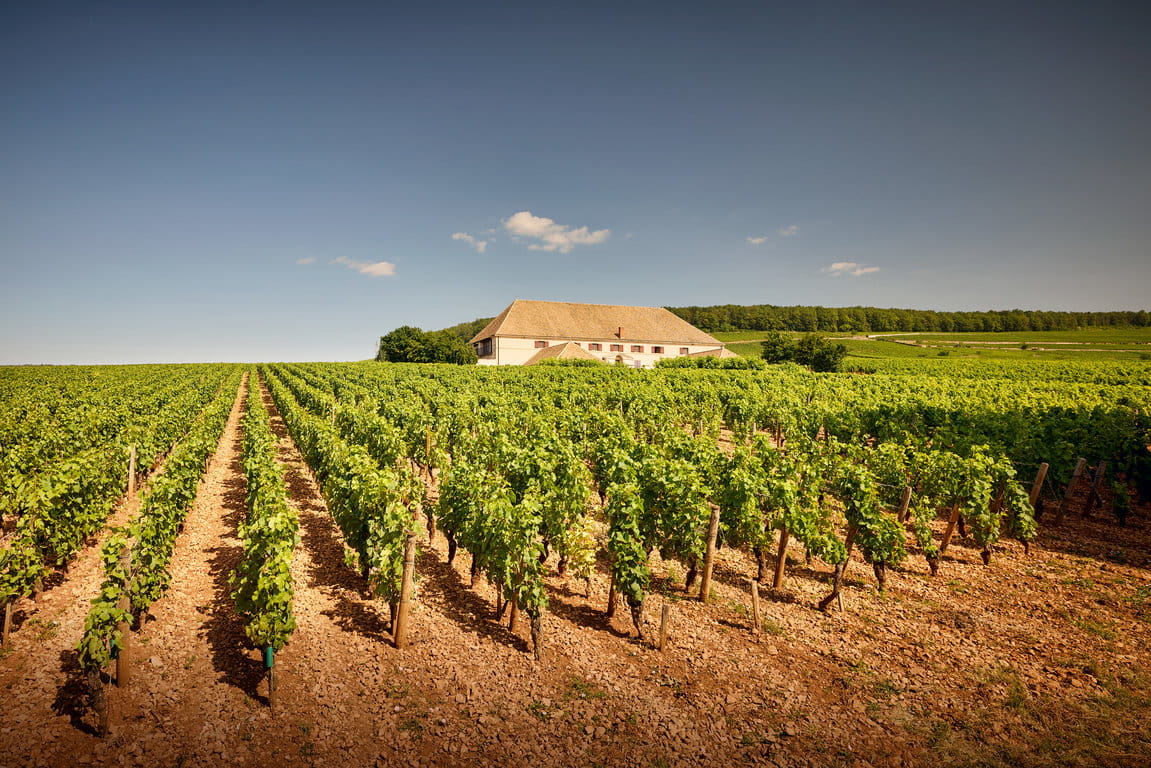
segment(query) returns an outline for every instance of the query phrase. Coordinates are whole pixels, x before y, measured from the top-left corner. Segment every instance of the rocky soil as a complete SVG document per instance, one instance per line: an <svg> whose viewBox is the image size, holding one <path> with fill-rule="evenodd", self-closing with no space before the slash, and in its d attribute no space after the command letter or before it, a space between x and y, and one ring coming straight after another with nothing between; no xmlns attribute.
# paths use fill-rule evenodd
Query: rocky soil
<svg viewBox="0 0 1151 768"><path fill-rule="evenodd" d="M0 654L0 766L129 765L214 766L348 765L653 766L732 764L793 766L1035 765L1151 765L1151 517L1145 507L1122 528L1104 514L1088 519L1073 513L1061 528L1044 525L1028 556L1015 542L997 546L989 568L963 540L951 545L935 578L920 555L889 574L886 593L877 593L870 568L856 556L848 571L843 610L817 611L815 605L830 589L831 569L792 546L783 590L763 589L764 631L752 632L749 584L755 564L746 553L721 549L710 603L684 593L682 566L659 563L645 610L646 636L655 638L663 605L670 605L669 645L663 652L636 639L626 610L606 618L608 578L602 567L589 584L551 576L545 662L533 662L526 622L513 632L495 617L495 592L485 583L471 590L466 552L448 565L444 538L422 541L410 646L399 651L390 644L387 606L364 596L362 579L345 565L342 544L312 478L272 410L291 495L302 525L293 572L298 630L277 658L278 702L271 710L260 656L249 647L230 598L228 575L240 556L236 528L245 511L238 402L177 544L171 588L135 636L138 663L130 686L110 691L115 717L112 735L99 739L74 657L88 603L100 586L99 554L94 544L39 600L20 603L13 640ZM134 510L130 500L116 514L125 521Z"/></svg>

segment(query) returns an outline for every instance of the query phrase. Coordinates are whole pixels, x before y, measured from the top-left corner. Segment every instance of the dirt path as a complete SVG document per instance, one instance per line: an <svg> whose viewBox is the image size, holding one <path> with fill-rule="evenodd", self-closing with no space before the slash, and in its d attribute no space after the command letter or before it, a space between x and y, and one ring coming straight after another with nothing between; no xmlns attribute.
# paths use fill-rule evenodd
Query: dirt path
<svg viewBox="0 0 1151 768"><path fill-rule="evenodd" d="M292 567L294 592L293 607L298 625L288 645L277 655L278 703L268 728L252 736L248 763L274 765L287 758L312 757L327 764L368 765L377 751L370 747L387 702L379 694L384 659L396 651L389 645L387 606L364 596L364 581L345 563L344 550L339 531L328 512L314 478L291 439L270 395L263 391L278 441L278 460L284 466L290 504L299 517L300 537Z"/></svg>
<svg viewBox="0 0 1151 768"><path fill-rule="evenodd" d="M0 745L6 746L9 739L29 725L50 722L63 727L79 715L73 699L79 688L68 683L77 673L75 648L82 636L91 600L97 596L104 579L101 549L112 528L125 525L138 514L147 486L146 478L135 494L123 497L104 526L75 557L65 571L52 573L46 578L44 590L37 599L22 599L15 604L12 632L8 646L0 649L0 687L5 699L0 720ZM165 457L152 468L149 478L163 471Z"/></svg>
<svg viewBox="0 0 1151 768"><path fill-rule="evenodd" d="M107 756L129 754L138 760L152 743L164 740L167 735L155 727L164 724L165 707L187 709L189 697L199 695L193 676L205 677L203 667L226 636L237 630L211 617L228 615L221 609L221 572L236 555L236 542L224 536L225 529L234 531L235 511L243 509L244 489L233 482L238 461L239 409L245 389L242 384L226 427L199 490L197 500L177 541L171 568L173 587L152 608L152 618L136 635L137 662L133 686L127 692L113 691L112 702L118 720L113 737L102 741L93 734L94 717L88 709L84 685L77 669L75 647L81 637L90 599L98 593L103 574L98 549L92 548L73 568L66 583L44 595L42 607L12 651L13 666L27 667L35 659L37 668L16 678L5 674L3 684L20 704L1 719L0 742L7 765L73 765L105 760ZM139 509L138 497L118 510L115 522L127 522ZM218 658L220 668L235 670L234 659ZM28 724L37 726L29 732L20 728Z"/></svg>
<svg viewBox="0 0 1151 768"><path fill-rule="evenodd" d="M8 646L0 650L0 686L4 699L0 709L0 751L5 751L17 735L22 738L28 728L41 728L45 722L53 729L68 730L73 709L66 695L59 695L64 682L77 671L75 648L81 638L91 601L98 593L104 577L100 548L107 537L109 528L125 524L138 513L141 498L139 494L126 498L118 505L104 530L76 556L66 573L52 575L38 600L25 599L18 602L14 614L14 628ZM8 764L0 757L0 765Z"/></svg>
<svg viewBox="0 0 1151 768"><path fill-rule="evenodd" d="M246 637L232 600L229 578L243 552L236 530L245 513L246 490L241 463L241 420L249 381L246 377L240 388L217 449L202 480L195 501L179 537L169 570L172 576L170 589L152 608L150 618L135 636L136 665L132 684L119 700L120 723L103 747L130 752L135 763L172 764L173 759L190 766L187 758L221 754L224 737L218 712L243 705L256 693L261 671L256 661L244 654Z"/></svg>

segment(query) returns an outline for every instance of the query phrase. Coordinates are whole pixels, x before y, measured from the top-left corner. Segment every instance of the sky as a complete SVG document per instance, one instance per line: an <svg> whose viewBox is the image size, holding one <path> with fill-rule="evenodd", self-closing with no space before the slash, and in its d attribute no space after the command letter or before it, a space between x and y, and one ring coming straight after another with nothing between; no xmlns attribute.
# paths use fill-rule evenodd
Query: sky
<svg viewBox="0 0 1151 768"><path fill-rule="evenodd" d="M805 304L962 310L1007 309L1102 310L1151 308L1151 6L1145 2L634 2L522 3L254 2L138 3L11 0L0 5L0 363L101 363L368 359L379 336L402 324L434 329L498 313L515 298L635 305Z"/></svg>

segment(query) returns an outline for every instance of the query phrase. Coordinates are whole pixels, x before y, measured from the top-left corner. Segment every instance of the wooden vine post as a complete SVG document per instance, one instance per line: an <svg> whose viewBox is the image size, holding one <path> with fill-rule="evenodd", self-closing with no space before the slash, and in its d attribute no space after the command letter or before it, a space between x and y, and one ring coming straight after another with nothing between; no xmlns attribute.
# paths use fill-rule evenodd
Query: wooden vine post
<svg viewBox="0 0 1151 768"><path fill-rule="evenodd" d="M718 506L713 505L711 512L707 537L703 574L701 579L700 598L701 602L707 603L710 594L711 584L720 518L720 510Z"/></svg>
<svg viewBox="0 0 1151 768"><path fill-rule="evenodd" d="M789 538L789 530L785 527L780 529L780 534L778 554L772 588L777 590L783 587L786 560L786 551Z"/></svg>
<svg viewBox="0 0 1151 768"><path fill-rule="evenodd" d="M961 507L960 502L956 501L952 506L948 521L939 550L940 557L944 553L949 545L957 524L960 518L960 511Z"/></svg>
<svg viewBox="0 0 1151 768"><path fill-rule="evenodd" d="M136 491L136 476L137 450L135 444L130 448L128 473L127 480L127 495L130 497L134 496Z"/></svg>
<svg viewBox="0 0 1151 768"><path fill-rule="evenodd" d="M1100 490L1106 472L1107 464L1106 460L1101 460L1097 467L1093 478L1087 507L1084 512L1084 516L1090 516L1092 513L1096 504L1101 500Z"/></svg>
<svg viewBox="0 0 1151 768"><path fill-rule="evenodd" d="M532 646L534 659L538 662L544 661L545 655L544 648L543 625L543 613L540 611L533 615L529 615L530 622L530 633L532 640Z"/></svg>
<svg viewBox="0 0 1151 768"><path fill-rule="evenodd" d="M11 624L13 611L14 601L10 600L5 603L3 611L2 628L0 631L0 645L7 645L11 630Z"/></svg>
<svg viewBox="0 0 1151 768"><path fill-rule="evenodd" d="M606 616L611 619L615 613L617 602L616 580L614 574L613 574L610 582L608 600L606 610Z"/></svg>
<svg viewBox="0 0 1151 768"><path fill-rule="evenodd" d="M752 606L752 621L754 634L758 635L761 631L761 618L759 592L759 586L757 581L753 579L750 582Z"/></svg>
<svg viewBox="0 0 1151 768"><path fill-rule="evenodd" d="M1048 462L1044 462L1039 465L1037 473L1029 494L1029 501L1032 507L1034 508L1039 498L1049 467Z"/></svg>
<svg viewBox="0 0 1151 768"><path fill-rule="evenodd" d="M910 502L913 490L911 486L906 486L903 492L896 516L898 521L902 524L908 520Z"/></svg>
<svg viewBox="0 0 1151 768"><path fill-rule="evenodd" d="M669 625L669 621L671 608L670 604L665 603L662 607L659 640L659 651L664 652L666 648L667 637Z"/></svg>
<svg viewBox="0 0 1151 768"><path fill-rule="evenodd" d="M1055 521L1057 527L1061 525L1066 511L1070 505L1074 491L1083 473L1086 466L1086 458L1079 458L1077 462L1071 479L1068 484L1063 498L1058 509Z"/></svg>
<svg viewBox="0 0 1151 768"><path fill-rule="evenodd" d="M414 583L414 577L416 538L415 533L409 533L406 541L399 604L393 634L394 643L396 648L404 648L407 644L407 634L409 620L410 606Z"/></svg>
<svg viewBox="0 0 1151 768"><path fill-rule="evenodd" d="M276 705L278 684L275 675L274 658L275 654L273 646L268 646L263 649L264 665L267 671L269 708L274 709Z"/></svg>

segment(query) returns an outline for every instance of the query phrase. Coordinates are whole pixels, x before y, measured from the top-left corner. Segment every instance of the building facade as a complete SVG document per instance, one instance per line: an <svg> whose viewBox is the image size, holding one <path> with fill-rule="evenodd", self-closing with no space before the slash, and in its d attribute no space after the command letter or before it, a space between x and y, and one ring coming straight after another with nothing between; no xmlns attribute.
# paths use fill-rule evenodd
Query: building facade
<svg viewBox="0 0 1151 768"><path fill-rule="evenodd" d="M595 359L607 363L621 363L630 367L649 368L661 359L707 353L723 355L727 351L722 343L663 308L516 300L471 339L481 365L530 365L547 358L572 358ZM562 344L563 350L553 349Z"/></svg>

